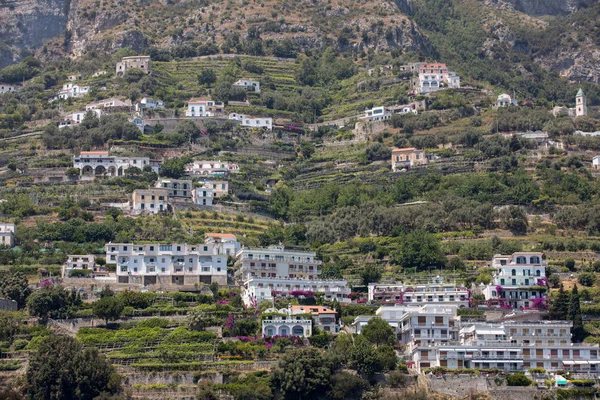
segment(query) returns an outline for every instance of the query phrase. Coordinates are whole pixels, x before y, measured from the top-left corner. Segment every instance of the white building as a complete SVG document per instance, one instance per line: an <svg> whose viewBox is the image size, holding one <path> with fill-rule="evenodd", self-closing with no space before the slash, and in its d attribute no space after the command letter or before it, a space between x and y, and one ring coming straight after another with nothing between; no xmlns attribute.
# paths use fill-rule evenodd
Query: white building
<svg viewBox="0 0 600 400"><path fill-rule="evenodd" d="M498 96L495 105L495 107L501 108L499 107L507 107L512 105L516 105L516 101L513 101L510 95L503 93Z"/></svg>
<svg viewBox="0 0 600 400"><path fill-rule="evenodd" d="M99 70L93 73L92 77L96 78L94 77L99 77L105 75L107 75L108 72L105 70Z"/></svg>
<svg viewBox="0 0 600 400"><path fill-rule="evenodd" d="M237 240L236 236L232 234L214 233L205 233L205 243L213 245L213 247L215 250L216 254L223 254L229 256L234 257L240 249L241 245Z"/></svg>
<svg viewBox="0 0 600 400"><path fill-rule="evenodd" d="M185 169L186 175L214 176L225 176L231 173L239 173L239 165L234 163L217 161L195 161L191 163L186 165Z"/></svg>
<svg viewBox="0 0 600 400"><path fill-rule="evenodd" d="M296 278L268 277L248 276L244 281L242 291L242 299L247 306L254 306L265 300L273 302L278 297L311 297L317 293L320 293L327 300L331 301L336 300L340 303L347 304L351 303L350 295L351 291L346 280L336 280Z"/></svg>
<svg viewBox="0 0 600 400"><path fill-rule="evenodd" d="M95 262L95 256L90 254L86 255L69 255L67 261L63 264L62 269L62 277L66 278L70 276L71 272L75 270L90 271L90 276L101 275L105 275L108 273L106 268L104 267L97 266Z"/></svg>
<svg viewBox="0 0 600 400"><path fill-rule="evenodd" d="M422 344L436 343L437 344L447 343L458 340L460 325L460 318L457 314L457 307L452 305L430 304L423 305L406 305L382 306L376 311L375 316L357 316L353 324L356 329L356 333L360 333L363 327L374 317L378 317L389 323L395 331L398 339L401 344L408 344L413 347Z"/></svg>
<svg viewBox="0 0 600 400"><path fill-rule="evenodd" d="M368 285L368 301L380 304L405 304L409 305L414 304L437 304L442 303L446 305L455 305L461 308L469 308L470 293L468 289L452 283L435 282L423 284L406 284L399 282L397 283L372 283Z"/></svg>
<svg viewBox="0 0 600 400"><path fill-rule="evenodd" d="M237 81L232 85L232 86L244 88L245 90L250 91L257 93L261 92L260 86L260 82L252 80L241 79Z"/></svg>
<svg viewBox="0 0 600 400"><path fill-rule="evenodd" d="M14 237L15 233L15 223L0 223L0 246L4 246L13 247L15 243Z"/></svg>
<svg viewBox="0 0 600 400"><path fill-rule="evenodd" d="M193 285L201 283L209 284L215 282L221 285L227 284L227 255L215 254L214 246L210 244L200 244L196 245L186 244L143 244L121 243L117 244L109 243L105 246L107 263L116 264L117 283L132 283L144 285L158 284L175 285Z"/></svg>
<svg viewBox="0 0 600 400"><path fill-rule="evenodd" d="M600 131L590 132L585 132L578 130L574 132L574 135L585 136L593 137L600 136Z"/></svg>
<svg viewBox="0 0 600 400"><path fill-rule="evenodd" d="M133 117L128 119L128 121L136 125L136 127L141 131L139 132L144 133L145 125L144 119L139 116L135 116Z"/></svg>
<svg viewBox="0 0 600 400"><path fill-rule="evenodd" d="M413 65L412 72L416 72L418 74L412 79L413 88L417 94L424 94L440 90L445 87L453 89L460 88L460 77L455 73L448 70L446 64L430 63L417 63Z"/></svg>
<svg viewBox="0 0 600 400"><path fill-rule="evenodd" d="M460 332L460 340L453 343L443 344L421 344L414 347L412 356L415 369L421 372L423 368L438 367L453 369L498 369L513 372L524 372L531 368L544 368L547 372L570 371L575 373L600 372L598 355L599 351L598 344L571 344L571 321L514 321L516 322L484 323L477 323L464 326Z"/></svg>
<svg viewBox="0 0 600 400"><path fill-rule="evenodd" d="M71 83L66 83L58 93L54 100L61 99L65 100L69 98L79 98L84 96L88 93L90 88L87 86L82 86Z"/></svg>
<svg viewBox="0 0 600 400"><path fill-rule="evenodd" d="M152 189L135 189L132 194L131 211L133 215L148 214L157 214L157 213L169 210L169 204L168 191L165 189L160 189L154 188Z"/></svg>
<svg viewBox="0 0 600 400"><path fill-rule="evenodd" d="M164 109L165 107L163 101L159 100L151 99L153 98L144 97L140 102L136 104L136 111L140 111L143 109Z"/></svg>
<svg viewBox="0 0 600 400"><path fill-rule="evenodd" d="M268 117L261 118L248 116L235 113L229 114L229 119L239 121L241 126L259 129L263 128L268 130L272 130L273 123L272 118Z"/></svg>
<svg viewBox="0 0 600 400"><path fill-rule="evenodd" d="M82 122L86 115L88 111L79 111L68 115L60 122L58 127L61 128L78 125ZM102 114L102 110L98 109L90 110L97 118L100 118Z"/></svg>
<svg viewBox="0 0 600 400"><path fill-rule="evenodd" d="M209 98L194 98L189 100L187 110L185 115L189 117L213 117L219 114L224 114L224 103L219 101L214 101Z"/></svg>
<svg viewBox="0 0 600 400"><path fill-rule="evenodd" d="M313 320L310 318L305 318L301 316L294 316L290 308L288 309L280 309L282 310L270 309L266 310L266 312L276 312L283 315L270 315L265 317L262 321L262 333L263 337L280 336L287 336L310 337L312 334L312 326Z"/></svg>
<svg viewBox="0 0 600 400"><path fill-rule="evenodd" d="M0 94L16 92L20 91L19 90L19 86L14 84L2 83L0 83Z"/></svg>
<svg viewBox="0 0 600 400"><path fill-rule="evenodd" d="M547 264L542 259L543 254L538 252L518 252L511 255L494 255L491 268L497 270L494 274L492 283L482 290L489 305L496 305L506 308L542 308L547 291L547 286L545 270Z"/></svg>
<svg viewBox="0 0 600 400"><path fill-rule="evenodd" d="M441 76L437 74L418 74L418 75L415 81L415 88L419 94L424 94L440 90L442 87L442 83Z"/></svg>
<svg viewBox="0 0 600 400"><path fill-rule="evenodd" d="M365 110L363 116L359 119L370 121L380 121L387 120L391 118L392 113L383 106L379 106L374 108Z"/></svg>
<svg viewBox="0 0 600 400"><path fill-rule="evenodd" d="M594 156L592 163L592 168L595 169L600 169L600 155L596 155L598 156Z"/></svg>
<svg viewBox="0 0 600 400"><path fill-rule="evenodd" d="M315 252L287 249L282 245L265 248L242 248L237 255L239 267L236 274L243 278L250 277L290 278L293 279L298 278L317 279L321 273L322 261L318 260Z"/></svg>
<svg viewBox="0 0 600 400"><path fill-rule="evenodd" d="M94 175L123 176L126 170L131 167L136 167L142 170L149 165L154 173L159 173L160 163L151 160L147 157L130 157L112 156L106 151L89 151L87 152L81 152L79 156L74 156L73 167L78 169L81 175Z"/></svg>
<svg viewBox="0 0 600 400"><path fill-rule="evenodd" d="M206 185L201 187L195 188L192 193L192 197L194 204L199 205L210 207L213 205L213 201L214 197L213 194L213 190L210 186Z"/></svg>

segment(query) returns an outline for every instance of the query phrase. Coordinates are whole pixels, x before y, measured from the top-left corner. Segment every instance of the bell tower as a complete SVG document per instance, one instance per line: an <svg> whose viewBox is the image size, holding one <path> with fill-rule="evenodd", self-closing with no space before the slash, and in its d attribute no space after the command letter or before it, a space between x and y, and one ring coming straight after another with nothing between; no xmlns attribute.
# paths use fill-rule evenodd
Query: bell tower
<svg viewBox="0 0 600 400"><path fill-rule="evenodd" d="M581 88L580 88L576 96L576 114L575 114L577 117L582 116L587 116L587 108L586 97Z"/></svg>

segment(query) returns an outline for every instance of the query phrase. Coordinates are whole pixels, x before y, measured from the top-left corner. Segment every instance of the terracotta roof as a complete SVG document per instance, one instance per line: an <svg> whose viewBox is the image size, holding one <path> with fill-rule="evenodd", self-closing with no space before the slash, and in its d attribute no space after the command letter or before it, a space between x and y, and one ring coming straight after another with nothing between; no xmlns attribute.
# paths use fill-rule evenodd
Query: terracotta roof
<svg viewBox="0 0 600 400"><path fill-rule="evenodd" d="M230 239L237 239L236 235L232 234L213 233L205 233L205 236L210 237L214 237Z"/></svg>
<svg viewBox="0 0 600 400"><path fill-rule="evenodd" d="M84 151L80 152L80 155L107 155L110 153L107 151Z"/></svg>
<svg viewBox="0 0 600 400"><path fill-rule="evenodd" d="M305 313L310 313L314 315L317 315L323 313L333 313L337 311L325 306L313 305L308 306L298 305L293 305L291 306L292 310L292 313L300 312Z"/></svg>
<svg viewBox="0 0 600 400"><path fill-rule="evenodd" d="M410 148L395 148L391 151L394 152L399 152L414 151L417 149L413 147Z"/></svg>

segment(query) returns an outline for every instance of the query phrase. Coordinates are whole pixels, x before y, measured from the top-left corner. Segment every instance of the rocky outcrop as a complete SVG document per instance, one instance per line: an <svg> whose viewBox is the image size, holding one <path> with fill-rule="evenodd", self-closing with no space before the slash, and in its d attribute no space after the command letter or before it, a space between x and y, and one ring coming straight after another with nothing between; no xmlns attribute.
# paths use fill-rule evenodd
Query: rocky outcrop
<svg viewBox="0 0 600 400"><path fill-rule="evenodd" d="M527 14L536 16L549 15L558 16L567 15L583 7L587 7L597 2L597 0L484 0L487 5L499 8L516 10Z"/></svg>
<svg viewBox="0 0 600 400"><path fill-rule="evenodd" d="M71 0L1 0L0 5L0 68L19 60L24 53L32 53L52 38L64 34L71 8Z"/></svg>

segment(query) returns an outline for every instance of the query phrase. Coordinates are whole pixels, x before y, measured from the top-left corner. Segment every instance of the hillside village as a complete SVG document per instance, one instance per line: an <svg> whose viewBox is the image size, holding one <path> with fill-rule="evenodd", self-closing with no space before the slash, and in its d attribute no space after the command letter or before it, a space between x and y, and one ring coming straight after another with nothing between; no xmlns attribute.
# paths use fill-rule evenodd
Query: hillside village
<svg viewBox="0 0 600 400"><path fill-rule="evenodd" d="M600 89L597 80L554 73L517 56L465 61L468 45L456 47L458 56L439 44L453 43L457 35L441 35L442 30L458 29L441 16L426 23L422 11L410 9L409 17L423 27L401 26L414 37L430 34L418 47L397 45L399 32L383 34L384 21L368 30L344 29L335 46L326 41L320 49L302 48L287 36L282 42L260 30L198 45L211 54L200 54L183 40L172 48L124 46L60 57L72 44L49 41L38 51L0 70L0 399L384 399L594 399L600 391L600 203ZM379 28L390 46L366 45ZM329 10L332 18L354 13L336 5ZM516 24L508 15L530 18L500 7L497 14ZM528 45L543 48L541 32ZM501 53L500 44L477 50ZM464 35L473 22L463 17ZM190 16L187 31L199 29ZM494 28L500 37L505 26L497 22ZM219 30L231 22L223 17ZM81 31L69 33L80 41ZM515 68L502 73L507 62Z"/></svg>

